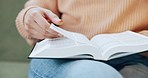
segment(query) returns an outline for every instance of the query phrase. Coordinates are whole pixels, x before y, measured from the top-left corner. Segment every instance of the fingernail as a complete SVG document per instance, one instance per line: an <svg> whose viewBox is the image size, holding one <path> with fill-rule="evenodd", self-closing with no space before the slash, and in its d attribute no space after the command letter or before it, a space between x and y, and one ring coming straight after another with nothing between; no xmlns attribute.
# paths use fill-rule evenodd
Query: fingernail
<svg viewBox="0 0 148 78"><path fill-rule="evenodd" d="M63 23L62 19L59 24L60 25L64 24Z"/></svg>
<svg viewBox="0 0 148 78"><path fill-rule="evenodd" d="M64 22L60 19L56 18L55 20L56 20L58 25L62 25L63 23Z"/></svg>
<svg viewBox="0 0 148 78"><path fill-rule="evenodd" d="M61 19L57 19L57 21L62 22L62 20Z"/></svg>
<svg viewBox="0 0 148 78"><path fill-rule="evenodd" d="M56 21L61 22L61 19L60 19L56 17L57 18L54 18Z"/></svg>
<svg viewBox="0 0 148 78"><path fill-rule="evenodd" d="M53 18L60 23L60 25L64 22L62 20L58 18Z"/></svg>

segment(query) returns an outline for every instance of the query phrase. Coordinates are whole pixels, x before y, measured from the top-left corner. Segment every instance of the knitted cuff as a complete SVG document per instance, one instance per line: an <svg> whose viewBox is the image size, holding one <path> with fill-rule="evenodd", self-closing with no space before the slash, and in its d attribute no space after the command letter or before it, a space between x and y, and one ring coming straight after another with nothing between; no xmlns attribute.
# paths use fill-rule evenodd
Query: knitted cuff
<svg viewBox="0 0 148 78"><path fill-rule="evenodd" d="M27 31L25 30L24 19L25 15L28 11L29 10L33 8L37 8L39 6L31 6L27 7L21 10L16 18L15 23L16 21L16 27L20 35L24 38L25 38L28 43L32 45L35 43L35 40L29 38Z"/></svg>
<svg viewBox="0 0 148 78"><path fill-rule="evenodd" d="M15 23L16 21L16 26L21 36L25 38L29 38L26 31L25 32L24 21L24 17L28 10L30 10L32 8L36 8L38 6L30 6L26 8L25 8L19 12L18 16L16 18Z"/></svg>

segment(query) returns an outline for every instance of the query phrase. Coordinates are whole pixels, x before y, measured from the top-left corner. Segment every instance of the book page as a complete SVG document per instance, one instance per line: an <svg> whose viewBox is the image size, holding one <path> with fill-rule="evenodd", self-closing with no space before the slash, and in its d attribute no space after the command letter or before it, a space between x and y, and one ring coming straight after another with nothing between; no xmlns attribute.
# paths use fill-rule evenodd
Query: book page
<svg viewBox="0 0 148 78"><path fill-rule="evenodd" d="M64 36L77 42L84 43L89 43L90 42L88 38L82 34L74 32L72 32L68 31L56 26L53 24L51 24L50 28Z"/></svg>
<svg viewBox="0 0 148 78"><path fill-rule="evenodd" d="M41 42L40 42L37 44L36 45L33 50L29 57L40 58L95 58L97 54L94 53L96 53L96 49L94 49L94 47L89 46L91 45L87 45L83 43L78 43L78 44L73 41L73 40L67 38L63 38L61 39L52 40L48 39L44 40Z"/></svg>
<svg viewBox="0 0 148 78"><path fill-rule="evenodd" d="M60 37L60 38L46 39L42 41L37 43L34 48L35 53L38 54L38 52L42 52L44 50L49 49L47 48L52 49L65 48L76 46L78 46L82 44L83 43L79 43L65 37Z"/></svg>
<svg viewBox="0 0 148 78"><path fill-rule="evenodd" d="M142 35L135 33L131 31L127 31L125 32L120 33L108 34L98 35L93 38L92 38L91 42L96 45L99 49L99 51L97 51L102 53L102 56L107 57L108 57L116 53L120 54L122 54L118 52L134 52L143 51L147 49L146 47L148 47L148 37L146 37Z"/></svg>
<svg viewBox="0 0 148 78"><path fill-rule="evenodd" d="M123 42L118 41L111 37L111 36L115 34L99 34L101 35L97 35L91 39L91 43L95 45L99 50L98 52L102 52L101 53L103 57L103 54L104 50L108 48L113 45L121 44Z"/></svg>
<svg viewBox="0 0 148 78"><path fill-rule="evenodd" d="M93 47L91 46L93 45L89 44L90 42L87 38L87 37L82 34L73 32L67 31L54 25L55 24L51 24L50 28L63 35L64 37L59 38L47 39L46 39L42 41L37 43L34 48L32 52L29 57L46 58L71 58L69 57L76 58L82 56L84 56L84 58L88 57L93 56L93 58L96 58L96 55L99 56L99 54L95 54L97 50ZM91 56L88 56L89 55Z"/></svg>

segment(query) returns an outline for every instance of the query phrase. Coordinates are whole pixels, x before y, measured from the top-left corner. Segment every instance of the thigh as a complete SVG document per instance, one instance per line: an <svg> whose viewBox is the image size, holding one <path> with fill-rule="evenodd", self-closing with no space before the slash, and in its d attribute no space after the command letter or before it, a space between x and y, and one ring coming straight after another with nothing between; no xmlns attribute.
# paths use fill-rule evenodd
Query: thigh
<svg viewBox="0 0 148 78"><path fill-rule="evenodd" d="M59 70L61 69L59 69L63 64L67 62L66 60L62 60L50 59L32 59L30 63L29 70L29 78L55 78L55 77L57 74L58 72L59 74Z"/></svg>
<svg viewBox="0 0 148 78"><path fill-rule="evenodd" d="M142 64L135 64L137 65L133 65L125 66L122 70L121 68L120 72L124 77L125 78L148 78L148 67Z"/></svg>
<svg viewBox="0 0 148 78"><path fill-rule="evenodd" d="M32 78L122 78L122 75L121 77L120 73L110 66L104 63L98 61L88 60L65 60L49 59L33 59L30 64L29 77Z"/></svg>

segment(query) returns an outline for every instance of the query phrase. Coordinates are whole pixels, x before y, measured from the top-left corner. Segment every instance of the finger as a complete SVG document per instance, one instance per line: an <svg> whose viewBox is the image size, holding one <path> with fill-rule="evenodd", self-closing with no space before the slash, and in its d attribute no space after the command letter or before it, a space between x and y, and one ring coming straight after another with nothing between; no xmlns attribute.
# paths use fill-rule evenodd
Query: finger
<svg viewBox="0 0 148 78"><path fill-rule="evenodd" d="M32 22L31 22L30 26L31 24L30 28L35 30L44 35L50 34L54 36L58 36L58 33L51 29L50 28L46 30L44 30L34 21Z"/></svg>
<svg viewBox="0 0 148 78"><path fill-rule="evenodd" d="M40 39L40 40L45 39L45 36L37 31L33 29L30 29L30 33L29 33L31 37L31 38Z"/></svg>
<svg viewBox="0 0 148 78"><path fill-rule="evenodd" d="M46 31L43 29L42 29L35 21L31 23L31 25L32 29L33 29L42 34L45 34Z"/></svg>
<svg viewBox="0 0 148 78"><path fill-rule="evenodd" d="M45 18L42 15L38 14L38 17L35 17L35 19L37 21L37 24L39 24L41 28L41 26L45 26L46 29L43 29L45 32L47 32L47 33L45 33L44 35L48 36L48 37L58 37L58 33L52 30L49 28L50 24L47 22L47 20L45 20ZM39 19L40 19L40 20ZM47 31L48 31L48 32ZM48 32L49 32L49 33ZM48 36L49 35L49 36Z"/></svg>
<svg viewBox="0 0 148 78"><path fill-rule="evenodd" d="M34 18L34 19L39 26L44 30L47 30L50 26L50 24L48 22L41 14L37 13L35 17Z"/></svg>
<svg viewBox="0 0 148 78"><path fill-rule="evenodd" d="M54 35L58 35L59 33L55 31L50 28L49 27L48 32Z"/></svg>
<svg viewBox="0 0 148 78"><path fill-rule="evenodd" d="M51 23L51 20L45 15L43 15L44 17L48 22L49 23Z"/></svg>
<svg viewBox="0 0 148 78"><path fill-rule="evenodd" d="M44 34L45 38L55 38L59 37L59 36L51 34L45 34L45 36Z"/></svg>
<svg viewBox="0 0 148 78"><path fill-rule="evenodd" d="M59 19L59 17L51 11L49 10L43 9L45 10L45 14L51 21L57 25L62 25L62 23L63 23L61 19Z"/></svg>
<svg viewBox="0 0 148 78"><path fill-rule="evenodd" d="M46 32L32 19L33 20L27 19L26 18L25 26L26 30L33 29L43 34L44 33Z"/></svg>
<svg viewBox="0 0 148 78"><path fill-rule="evenodd" d="M52 37L52 38L55 37L60 37L59 34L51 29L49 29L45 35L47 38Z"/></svg>

